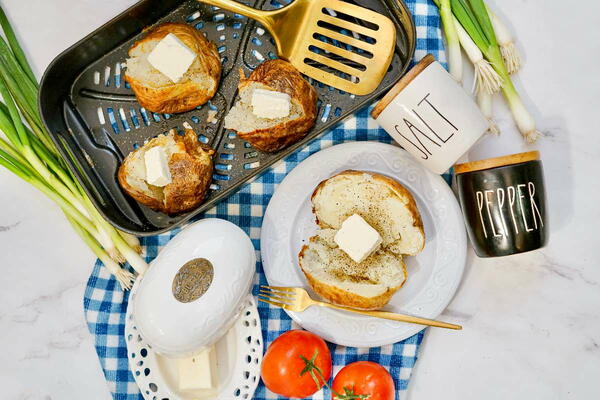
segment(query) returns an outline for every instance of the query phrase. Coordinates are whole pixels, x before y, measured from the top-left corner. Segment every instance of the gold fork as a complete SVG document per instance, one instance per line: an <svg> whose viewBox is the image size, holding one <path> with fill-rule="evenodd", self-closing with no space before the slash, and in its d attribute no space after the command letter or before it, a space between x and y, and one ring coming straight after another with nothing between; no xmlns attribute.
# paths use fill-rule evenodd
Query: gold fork
<svg viewBox="0 0 600 400"><path fill-rule="evenodd" d="M295 312L301 312L314 305L336 309L369 316L397 321L450 329L461 330L462 326L439 321L401 314L383 311L369 311L350 308L324 302L313 300L304 288L269 286L261 285L258 300L281 308Z"/></svg>

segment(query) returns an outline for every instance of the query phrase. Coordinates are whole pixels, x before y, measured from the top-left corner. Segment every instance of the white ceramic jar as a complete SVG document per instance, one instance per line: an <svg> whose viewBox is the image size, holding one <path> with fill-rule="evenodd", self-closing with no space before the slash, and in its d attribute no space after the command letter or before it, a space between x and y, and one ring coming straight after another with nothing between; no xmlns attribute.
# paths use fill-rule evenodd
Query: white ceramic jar
<svg viewBox="0 0 600 400"><path fill-rule="evenodd" d="M371 115L400 145L434 173L441 174L448 170L488 129L489 123L473 100L465 91L431 55L427 55L400 80L384 97L373 110Z"/></svg>
<svg viewBox="0 0 600 400"><path fill-rule="evenodd" d="M151 345L153 350L169 357L183 357L190 356L212 345L225 334L237 318L252 285L255 269L256 257L254 248L250 239L243 230L228 221L217 219L205 219L190 225L177 234L160 252L140 282L134 301L134 319L142 337Z"/></svg>

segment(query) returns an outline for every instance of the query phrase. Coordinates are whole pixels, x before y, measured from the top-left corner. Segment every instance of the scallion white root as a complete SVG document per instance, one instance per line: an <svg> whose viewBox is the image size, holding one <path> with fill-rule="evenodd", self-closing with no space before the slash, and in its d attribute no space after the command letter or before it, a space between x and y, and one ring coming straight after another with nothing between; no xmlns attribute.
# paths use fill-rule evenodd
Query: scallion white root
<svg viewBox="0 0 600 400"><path fill-rule="evenodd" d="M114 234L112 238L116 246L136 272L141 276L147 271L148 265L144 259L124 241L118 233L114 230Z"/></svg>
<svg viewBox="0 0 600 400"><path fill-rule="evenodd" d="M135 281L135 276L130 272L122 268L117 264L113 260L112 265L109 261L109 265L105 264L109 270L116 278L119 282L123 290L130 290L132 286Z"/></svg>
<svg viewBox="0 0 600 400"><path fill-rule="evenodd" d="M131 247L124 239L120 233L105 220L100 215L95 208L89 211L94 215L94 222L104 228L110 237L112 242L125 259L134 269L140 275L144 274L148 267L148 265L138 252Z"/></svg>
<svg viewBox="0 0 600 400"><path fill-rule="evenodd" d="M484 90L478 90L476 96L478 105L483 114L487 119L489 124L488 131L492 134L497 135L501 133L498 127L493 118L492 105L492 95Z"/></svg>
<svg viewBox="0 0 600 400"><path fill-rule="evenodd" d="M495 15L487 6L488 13L490 17L501 53L506 65L509 74L515 74L521 67L521 58L515 44L514 39L510 31L497 15Z"/></svg>
<svg viewBox="0 0 600 400"><path fill-rule="evenodd" d="M472 90L478 92L483 90L490 94L500 91L503 81L499 74L497 73L489 62L485 60L481 51L461 25L459 21L454 18L454 23L459 40L469 59L474 64L474 78Z"/></svg>
<svg viewBox="0 0 600 400"><path fill-rule="evenodd" d="M115 277L123 290L130 290L135 279L134 274L120 267L104 250L85 229L84 229L72 218L67 214L66 214L69 221L72 225L74 229L93 252L101 261L104 265Z"/></svg>
<svg viewBox="0 0 600 400"><path fill-rule="evenodd" d="M463 72L462 57L459 39L453 20L454 20L450 3L450 0L440 0L439 6L440 8L440 16L442 20L445 35L447 44L447 49L449 73L457 82L462 83L462 74Z"/></svg>
<svg viewBox="0 0 600 400"><path fill-rule="evenodd" d="M139 239L135 236L125 232L118 230L118 232L121 236L128 244L131 248L139 254L143 253L142 252L142 248Z"/></svg>

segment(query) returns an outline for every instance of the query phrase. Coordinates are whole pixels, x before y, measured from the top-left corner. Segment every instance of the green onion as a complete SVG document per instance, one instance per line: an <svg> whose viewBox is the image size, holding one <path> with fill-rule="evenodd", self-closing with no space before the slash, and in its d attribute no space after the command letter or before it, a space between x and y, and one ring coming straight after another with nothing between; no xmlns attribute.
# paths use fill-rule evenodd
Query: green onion
<svg viewBox="0 0 600 400"><path fill-rule="evenodd" d="M37 107L38 84L4 12L0 6L0 24L6 37L6 41L0 36L0 93L5 103L0 102L0 129L7 139L0 137L0 165L35 187L58 205L81 238L117 279L123 289L130 289L134 277L131 273L118 265L126 261L141 275L147 270L147 264L139 254L141 249L138 239L118 231L105 220L94 206L59 155L49 133L46 131Z"/></svg>
<svg viewBox="0 0 600 400"><path fill-rule="evenodd" d="M501 89L508 103L514 119L519 130L527 142L531 143L535 142L540 135L536 128L534 119L525 106L512 82L498 43L492 23L485 4L483 0L450 0L453 13L460 24L468 34L487 60L490 62L502 81Z"/></svg>
<svg viewBox="0 0 600 400"><path fill-rule="evenodd" d="M462 82L462 75L463 71L461 49L453 18L450 0L439 0L440 15L442 21L447 44L448 62L449 72L454 79L458 82Z"/></svg>
<svg viewBox="0 0 600 400"><path fill-rule="evenodd" d="M35 76L30 66L24 53L19 44L15 34L12 28L2 7L0 7L0 25L6 36L14 54L24 72L28 75L29 79L33 82L37 82Z"/></svg>
<svg viewBox="0 0 600 400"><path fill-rule="evenodd" d="M498 127L493 118L492 103L492 94L491 94L484 90L479 90L476 94L477 103L481 111L488 121L489 124L488 131L489 132L495 135L501 134Z"/></svg>
<svg viewBox="0 0 600 400"><path fill-rule="evenodd" d="M43 153L36 153L30 144L32 140L28 134L26 127L23 124L19 112L7 87L0 81L0 94L4 100L16 131L17 136L17 140L21 145L20 149L23 156L38 174L58 193L78 209L81 213L87 214L81 202L58 177L51 172L46 163L42 159L47 155ZM67 173L63 170L63 175Z"/></svg>
<svg viewBox="0 0 600 400"><path fill-rule="evenodd" d="M110 257L106 253L103 248L99 246L97 241L83 228L73 219L67 215L67 217L75 230L86 244L87 244L94 253L103 263L108 270L115 276L123 290L130 290L135 279L134 275L128 271L123 269Z"/></svg>
<svg viewBox="0 0 600 400"><path fill-rule="evenodd" d="M482 52L456 18L445 10L444 3L448 3L451 1L434 0L435 4L439 6L447 42L449 45L456 42L459 53L461 45L474 67L474 72L473 91L477 91L484 90L491 94L500 90L502 80L488 61L484 59ZM452 54L453 50L449 49L449 59L450 73L456 78L452 71L453 60L459 58L461 72L460 73L462 77L462 58Z"/></svg>
<svg viewBox="0 0 600 400"><path fill-rule="evenodd" d="M95 233L95 226L80 212L45 183L35 175L35 171L25 164L20 163L17 159L13 157L7 152L0 150L0 165L5 167L18 176L35 187L59 205L64 212L74 219L87 230Z"/></svg>
<svg viewBox="0 0 600 400"><path fill-rule="evenodd" d="M139 239L135 236L122 231L118 231L121 236L130 247L139 254L141 254L142 250L142 248Z"/></svg>
<svg viewBox="0 0 600 400"><path fill-rule="evenodd" d="M496 15L486 6L488 12L491 18L492 24L497 38L498 44L509 74L514 74L521 68L521 59L513 38L509 30L497 15Z"/></svg>
<svg viewBox="0 0 600 400"><path fill-rule="evenodd" d="M459 22L454 18L456 28L460 42L470 60L473 64L474 68L474 78L472 90L478 93L484 91L491 95L492 94L499 91L502 85L502 79L487 60L484 59L483 54Z"/></svg>

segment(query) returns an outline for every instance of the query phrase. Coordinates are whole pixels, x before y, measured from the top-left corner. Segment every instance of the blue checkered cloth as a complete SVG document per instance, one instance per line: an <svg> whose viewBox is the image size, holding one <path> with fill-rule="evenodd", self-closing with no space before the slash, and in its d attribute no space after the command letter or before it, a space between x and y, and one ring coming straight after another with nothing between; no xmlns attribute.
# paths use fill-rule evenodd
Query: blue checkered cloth
<svg viewBox="0 0 600 400"><path fill-rule="evenodd" d="M376 141L389 143L392 138L369 117L369 109L363 109L354 116L277 164L227 199L201 216L226 219L241 227L250 237L256 249L260 249L260 230L265 209L279 182L299 163L315 152L327 147L349 141ZM115 400L143 400L129 368L124 334L125 317L128 301L128 292L123 292L116 281L98 260L88 281L84 297L84 309L89 330L94 337L96 350L110 390ZM421 332L399 343L377 348L361 349L330 345L335 373L346 364L360 360L370 360L385 366L394 378L399 400L404 397L424 333ZM406 0L416 23L417 40L415 60L419 60L428 53L432 53L439 61L445 63L445 59L438 12L431 0ZM259 310L265 347L282 333L296 327L283 310L259 303ZM146 259L149 263L179 230L175 229L169 233L141 239ZM276 399L281 398L269 391L260 383L254 396L256 400ZM257 273L253 290L255 295L259 284L267 284L260 260L256 265ZM314 395L312 399L330 399L330 392L323 390Z"/></svg>

